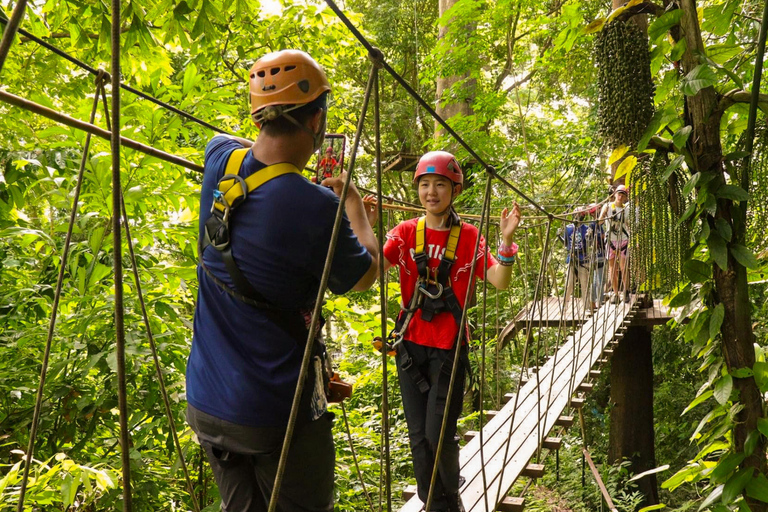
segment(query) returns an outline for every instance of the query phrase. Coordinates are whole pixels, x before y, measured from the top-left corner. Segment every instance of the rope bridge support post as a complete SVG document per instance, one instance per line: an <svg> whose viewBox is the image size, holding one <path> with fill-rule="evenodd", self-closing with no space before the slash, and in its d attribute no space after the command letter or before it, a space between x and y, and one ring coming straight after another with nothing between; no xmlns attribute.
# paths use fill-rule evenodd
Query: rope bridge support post
<svg viewBox="0 0 768 512"><path fill-rule="evenodd" d="M132 512L131 476L130 469L130 440L128 428L127 392L125 362L125 352L122 247L121 224L121 193L120 158L121 154L120 123L121 108L120 95L120 16L121 0L112 0L111 53L111 81L112 103L111 121L112 125L111 147L112 153L112 221L113 243L114 294L115 344L117 367L119 422L123 485L123 512Z"/></svg>

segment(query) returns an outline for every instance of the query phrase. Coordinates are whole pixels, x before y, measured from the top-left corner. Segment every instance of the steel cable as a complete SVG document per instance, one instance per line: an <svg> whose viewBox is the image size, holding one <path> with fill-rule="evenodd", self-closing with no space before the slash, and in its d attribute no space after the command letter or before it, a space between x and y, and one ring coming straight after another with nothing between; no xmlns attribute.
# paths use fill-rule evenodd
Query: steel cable
<svg viewBox="0 0 768 512"><path fill-rule="evenodd" d="M289 449L298 416L298 410L314 347L315 332L321 315L322 303L330 276L330 271L341 226L341 222L344 211L344 205L353 174L358 149L370 98L378 68L373 65L368 79L361 112L351 153L349 170L340 197L328 251L326 258L309 329L307 341L291 409L269 505L268 512L275 512L283 476L285 471Z"/></svg>

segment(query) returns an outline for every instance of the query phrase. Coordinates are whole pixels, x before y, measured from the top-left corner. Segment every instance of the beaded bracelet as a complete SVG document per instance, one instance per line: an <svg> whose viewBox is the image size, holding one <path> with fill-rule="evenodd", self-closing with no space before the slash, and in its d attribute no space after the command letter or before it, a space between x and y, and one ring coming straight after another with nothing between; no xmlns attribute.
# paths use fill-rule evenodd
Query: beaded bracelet
<svg viewBox="0 0 768 512"><path fill-rule="evenodd" d="M498 255L497 257L498 263L502 266L512 266L516 260L516 256L504 256Z"/></svg>

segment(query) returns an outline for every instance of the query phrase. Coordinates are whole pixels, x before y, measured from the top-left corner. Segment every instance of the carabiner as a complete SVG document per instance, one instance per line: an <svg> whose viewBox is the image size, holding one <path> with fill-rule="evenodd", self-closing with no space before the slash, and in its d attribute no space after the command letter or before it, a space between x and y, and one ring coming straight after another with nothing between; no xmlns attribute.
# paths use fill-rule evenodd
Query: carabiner
<svg viewBox="0 0 768 512"><path fill-rule="evenodd" d="M438 283L436 283L438 290L436 294L432 294L422 285L419 286L419 292L431 299L435 300L440 298L443 292L443 288L442 284Z"/></svg>

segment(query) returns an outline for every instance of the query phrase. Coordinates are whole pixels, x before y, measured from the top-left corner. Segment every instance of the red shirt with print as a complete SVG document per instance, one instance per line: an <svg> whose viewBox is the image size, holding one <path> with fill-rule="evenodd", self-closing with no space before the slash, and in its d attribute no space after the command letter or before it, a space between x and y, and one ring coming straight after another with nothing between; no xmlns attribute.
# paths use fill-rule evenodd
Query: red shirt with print
<svg viewBox="0 0 768 512"><path fill-rule="evenodd" d="M319 162L319 167L322 172L324 178L332 177L333 172L338 164L338 161L332 157L331 158L325 157Z"/></svg>
<svg viewBox="0 0 768 512"><path fill-rule="evenodd" d="M418 272L414 257L416 233L418 219L411 219L400 224L387 234L387 240L384 246L384 255L391 264L399 267L402 298L403 304L409 305L418 277ZM451 349L458 333L458 327L452 314L448 311L435 315L430 323L421 319L421 310L416 310L404 334L404 338L421 345L443 349ZM463 307L470 278L471 263L479 230L471 224L463 223L457 249L455 262L451 268L450 285L458 299L459 304ZM426 228L424 250L429 258L428 265L433 273L437 268L446 248L450 230L435 230ZM475 274L481 280L483 276L483 260L489 268L498 263L490 253L486 259L486 243L481 235Z"/></svg>

